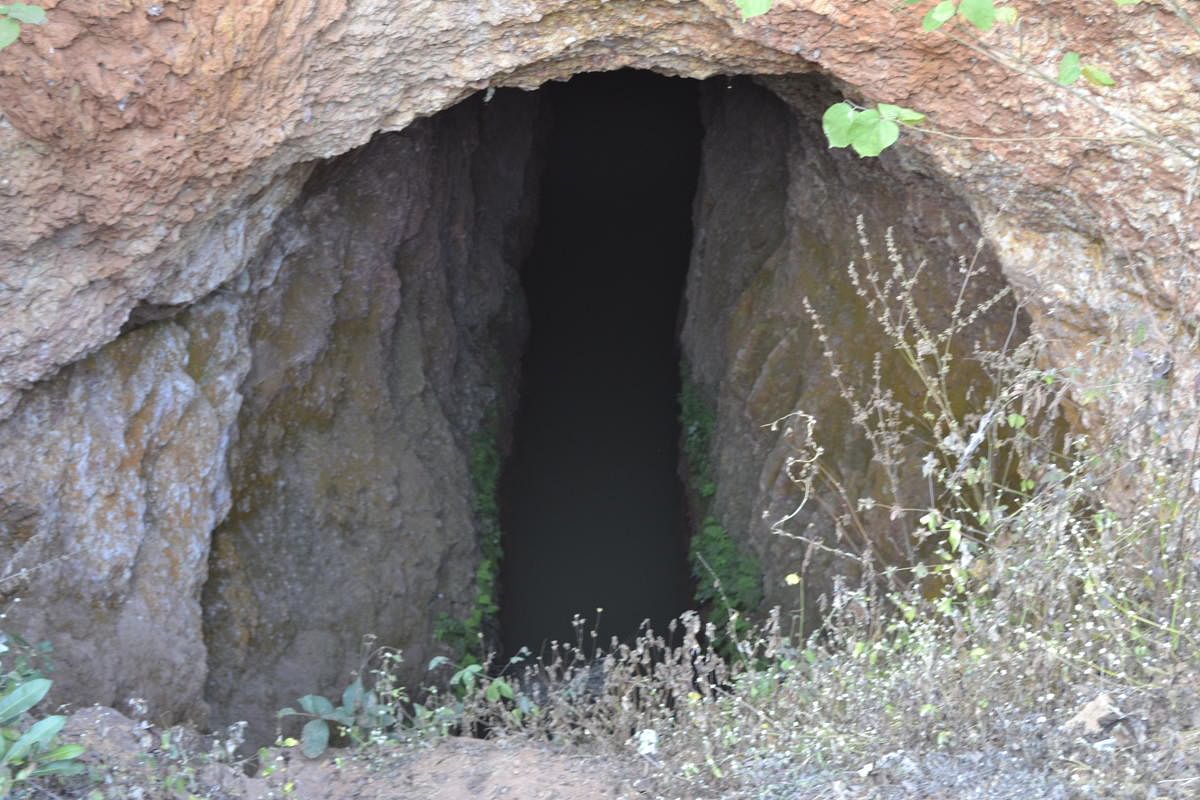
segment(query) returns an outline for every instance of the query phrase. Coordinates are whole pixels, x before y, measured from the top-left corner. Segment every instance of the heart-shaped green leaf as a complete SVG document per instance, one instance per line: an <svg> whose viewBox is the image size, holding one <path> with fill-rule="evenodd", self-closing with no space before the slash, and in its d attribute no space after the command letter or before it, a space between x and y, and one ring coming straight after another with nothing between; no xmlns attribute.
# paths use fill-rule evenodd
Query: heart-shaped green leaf
<svg viewBox="0 0 1200 800"><path fill-rule="evenodd" d="M1106 71L1099 67L1092 65L1085 65L1081 68L1081 72L1084 78L1096 86L1107 87L1115 85L1115 81Z"/></svg>
<svg viewBox="0 0 1200 800"><path fill-rule="evenodd" d="M1063 57L1060 63L1058 73L1057 80L1060 85L1069 86L1075 83L1081 75L1080 56L1078 52L1072 51L1068 51Z"/></svg>
<svg viewBox="0 0 1200 800"><path fill-rule="evenodd" d="M3 49L17 40L20 33L20 24L15 20L8 18L0 18L0 49Z"/></svg>
<svg viewBox="0 0 1200 800"><path fill-rule="evenodd" d="M984 32L991 30L996 20L996 10L993 0L962 0L959 6L959 14L965 18L974 26Z"/></svg>
<svg viewBox="0 0 1200 800"><path fill-rule="evenodd" d="M869 109L856 115L849 133L852 147L861 157L870 157L877 156L898 139L899 129L896 123L883 117L877 110Z"/></svg>
<svg viewBox="0 0 1200 800"><path fill-rule="evenodd" d="M315 715L327 715L334 713L334 707L331 701L322 696L316 695L307 695L299 699L300 705L305 712Z"/></svg>
<svg viewBox="0 0 1200 800"><path fill-rule="evenodd" d="M328 745L329 737L329 726L324 720L317 719L308 721L302 730L301 738L303 754L310 758L317 758L322 754Z"/></svg>
<svg viewBox="0 0 1200 800"><path fill-rule="evenodd" d="M773 4L773 0L735 0L735 3L741 12L743 20L749 19L767 13L771 8Z"/></svg>
<svg viewBox="0 0 1200 800"><path fill-rule="evenodd" d="M847 103L843 102L830 106L825 112L822 119L822 127L831 148L839 148L848 146L850 142L849 130L857 112Z"/></svg>
<svg viewBox="0 0 1200 800"><path fill-rule="evenodd" d="M21 3L8 4L4 8L4 13L9 17L22 23L35 24L42 24L46 23L47 19L44 9L38 6Z"/></svg>
<svg viewBox="0 0 1200 800"><path fill-rule="evenodd" d="M928 32L935 30L939 28L954 16L956 9L952 0L942 0L926 14L922 22L922 28Z"/></svg>

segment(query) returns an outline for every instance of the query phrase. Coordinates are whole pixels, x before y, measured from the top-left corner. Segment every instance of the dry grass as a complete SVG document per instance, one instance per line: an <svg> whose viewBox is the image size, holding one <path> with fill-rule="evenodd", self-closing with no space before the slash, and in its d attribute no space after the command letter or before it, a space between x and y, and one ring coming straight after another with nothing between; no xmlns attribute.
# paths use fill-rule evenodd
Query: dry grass
<svg viewBox="0 0 1200 800"><path fill-rule="evenodd" d="M1148 363L1143 377L1104 390L1124 394L1112 407L1136 405L1142 410L1092 437L1070 431L1063 421L1097 388L1077 384L1069 371L1049 368L1036 337L998 352L973 352L991 387L978 407L959 412L950 387L955 368L952 341L968 334L982 310L956 308L947 328L930 331L911 297L922 265L909 267L889 243L881 271L864 236L865 262L848 270L861 298L927 392L922 413L908 411L878 384L865 393L843 385L843 396L897 490L889 497L844 498L834 517L853 520L856 510L882 508L907 525L925 558L911 564L888 563L871 549L872 536L810 539L788 532L786 516L776 530L854 561L862 584L838 583L821 628L805 638L789 634L775 615L739 646L741 658L727 664L706 648L698 619L690 615L664 637L648 632L631 648L616 645L595 656L567 648L547 669L536 668L540 716L515 723L492 704L464 703L459 714L495 734L591 741L617 752L641 751L664 795L816 797L843 790L886 796L968 796L963 779L1003 776L979 796L1190 797L1200 795L1198 608L1200 601L1200 434L1193 388L1175 386L1163 361ZM800 412L775 424L792 425L799 447L790 467L807 500L822 491L839 496L809 435L811 418ZM927 480L930 502L917 508L898 505L904 477L918 472ZM1080 709L1103 694L1109 706L1089 727L1070 723ZM959 264L964 285L976 274L973 258ZM825 352L835 376L840 372L837 353ZM814 329L823 334L822 322L810 308Z"/></svg>

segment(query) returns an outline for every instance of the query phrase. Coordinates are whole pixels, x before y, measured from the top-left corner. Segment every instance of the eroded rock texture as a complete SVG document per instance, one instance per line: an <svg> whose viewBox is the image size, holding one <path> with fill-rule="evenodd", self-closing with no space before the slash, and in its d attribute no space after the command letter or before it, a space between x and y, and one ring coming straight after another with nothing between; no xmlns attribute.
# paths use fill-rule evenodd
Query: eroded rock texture
<svg viewBox="0 0 1200 800"><path fill-rule="evenodd" d="M0 556L7 578L1 588L7 598L19 598L4 623L34 640L52 640L59 698L115 705L136 696L146 700L157 716L176 717L200 713L206 656L201 629L200 595L207 571L211 531L230 508L230 485L226 461L241 399L238 387L249 365L245 325L238 301L217 295L169 321L155 322L125 335L96 354L72 366L25 397L0 431Z"/></svg>
<svg viewBox="0 0 1200 800"><path fill-rule="evenodd" d="M1200 126L1198 38L1186 22L1157 4L1021 2L1022 33L997 28L984 39L1004 57L1021 54L1029 64L1023 71L1006 68L944 35L921 32L915 11L833 0L781 0L770 14L742 24L728 0L674 2L547 0L488 4L459 0L389 3L375 1L130 3L51 0L48 26L31 28L0 59L0 95L7 124L0 129L5 175L0 197L0 413L10 413L16 392L114 337L134 305L194 302L241 270L287 198L266 189L294 163L345 152L379 130L396 130L487 85L531 86L578 72L634 66L691 76L826 71L856 100L897 102L929 112L935 128L973 139L910 135L903 149L922 156L954 183L986 225L1007 273L1064 359L1099 332L1134 315L1145 317L1160 348L1175 348L1177 362L1191 361L1179 317L1196 322L1197 287L1194 278L1200 227L1191 161L1179 151ZM1104 62L1121 80L1114 89L1063 91L1028 72L1051 72L1069 47ZM1149 145L1090 140L1089 136L1141 139L1148 128L1162 135ZM1118 368L1102 351L1081 364L1100 373Z"/></svg>
<svg viewBox="0 0 1200 800"><path fill-rule="evenodd" d="M1021 1L1022 36L1000 28L983 39L1003 57L1021 52L1036 71L1052 72L1064 48L1079 49L1119 77L1117 88L1063 90L1027 71L1009 69L882 3L781 0L769 15L743 24L727 0L532 0L516 2L342 0L154 3L48 0L50 22L0 54L0 544L10 570L38 569L1 587L25 598L10 620L35 638L53 633L65 668L58 680L74 699L113 703L137 688L160 716L199 713L205 670L199 603L212 530L226 516L233 484L238 508L218 534L208 642L219 718L258 684L245 676L250 664L269 665L272 697L309 689L345 668L362 625L408 644L426 635L431 617L465 598L470 563L446 566L471 543L463 452L505 379L488 366L520 337L501 267L487 279L466 264L512 264L499 230L521 237L510 189L525 179L520 152L487 152L488 122L457 111L450 124L469 151L440 151L428 123L371 148L392 160L323 173L296 206L312 160L339 155L487 87L535 85L579 72L633 66L679 75L825 73L851 100L897 102L929 112L932 127L961 138L909 132L878 170L823 148L803 84L778 84L797 110L745 99L779 123L748 128L713 103L686 348L719 413L720 514L777 568L794 554L764 534L759 511L790 500L778 470L786 448L756 427L800 405L819 413L832 389L811 367L820 356L800 318L800 295L851 331L858 321L837 316L848 291L837 271L858 252L850 220L861 210L876 241L883 226L904 220L901 247L945 268L948 255L973 248L978 229L1059 364L1076 366L1083 382L1147 372L1097 337L1144 331L1143 351L1173 357L1172 381L1193 385L1200 229L1194 162L1183 154L1200 126L1200 45L1193 29L1162 5ZM822 431L849 475L866 457L838 428ZM481 200L498 192L500 217L480 216ZM1123 414L1125 398L1109 394L1095 408ZM386 492L357 492L367 478ZM869 194L851 204L844 186Z"/></svg>
<svg viewBox="0 0 1200 800"><path fill-rule="evenodd" d="M404 649L417 673L428 660L439 615L464 616L474 593L473 572L479 560L468 453L477 442L504 440L526 322L516 271L530 234L536 104L530 95L502 93L486 106L479 98L316 169L297 167L286 181L307 184L299 200L277 219L259 257L236 279L190 310L143 306L136 318L174 317L144 324L27 394L0 428L0 537L7 574L29 572L4 584L5 594L22 598L5 623L34 639L52 639L58 653L60 694L76 701L115 704L143 696L156 718L205 717L204 686L215 723L250 717L256 738L271 734L271 711L318 687L331 690L356 667L363 633Z"/></svg>
<svg viewBox="0 0 1200 800"><path fill-rule="evenodd" d="M887 511L863 512L846 504L859 496L915 508L928 501L917 458L900 468L897 482L881 470L861 429L853 423L847 390L864 403L875 384L875 357L880 356L879 387L919 417L925 392L920 380L905 364L856 292L846 270L853 261L863 277L873 266L865 261L854 219L861 215L874 257L873 268L891 278L884 236L889 227L911 274L925 261L913 293L926 325L936 333L946 328L964 282L960 256L973 254L982 235L969 209L933 177L908 167L892 154L871 161L825 146L816 111L830 102L828 85L811 77L766 80L775 93L744 79L725 88L707 82L704 97L705 142L695 209L696 237L687 287L683 347L690 377L715 411L713 474L717 489L714 511L734 539L757 554L763 570L766 605L806 611L809 625L818 621L815 599L828 592L836 575L854 575L857 564L815 548L804 586L788 587L783 576L801 569L809 544L773 533L770 527L800 504L804 489L793 482L786 460L811 454L804 421L791 415L800 410L816 418L812 439L825 450L822 462L832 480L818 476L804 510L782 527L786 532L855 553L867 546L858 527L841 519L853 510L862 521L875 553L893 564L913 558L907 523L889 521ZM957 340L954 351L964 356L1025 338L1028 322L1006 295ZM983 251L961 297L966 314L1003 293L1005 285L992 252ZM961 403L982 377L966 358L951 376L955 401ZM825 329L816 331L802 301L807 298Z"/></svg>
<svg viewBox="0 0 1200 800"><path fill-rule="evenodd" d="M234 510L214 535L213 571L204 597L210 674L207 695L216 722L250 718L255 741L274 732L269 713L314 690L336 688L359 664L364 633L403 650L413 679L420 679L434 647L434 626L441 615L463 618L473 597L478 550L469 465L472 448L506 435L526 321L516 272L530 232L536 102L530 95L503 94L485 105L480 98L373 143L316 171L299 202L278 220L263 258L251 267L245 307L249 316L251 361L231 464Z"/></svg>

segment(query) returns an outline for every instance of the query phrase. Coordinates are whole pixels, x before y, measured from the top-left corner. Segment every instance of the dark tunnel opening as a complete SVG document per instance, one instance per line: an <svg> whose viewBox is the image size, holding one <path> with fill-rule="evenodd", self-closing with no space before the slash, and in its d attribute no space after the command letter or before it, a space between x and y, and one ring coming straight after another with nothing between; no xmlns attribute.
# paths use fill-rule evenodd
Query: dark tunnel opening
<svg viewBox="0 0 1200 800"><path fill-rule="evenodd" d="M511 655L524 645L536 652L549 640L575 642L572 615L585 617L590 632L599 613L600 641L631 638L645 618L658 628L690 605L683 489L678 474L679 311L692 241L692 203L699 167L701 129L696 82L629 71L582 76L543 88L549 120L538 229L521 277L530 312L530 340L524 357L513 447L502 481L503 560L501 618L504 649Z"/></svg>

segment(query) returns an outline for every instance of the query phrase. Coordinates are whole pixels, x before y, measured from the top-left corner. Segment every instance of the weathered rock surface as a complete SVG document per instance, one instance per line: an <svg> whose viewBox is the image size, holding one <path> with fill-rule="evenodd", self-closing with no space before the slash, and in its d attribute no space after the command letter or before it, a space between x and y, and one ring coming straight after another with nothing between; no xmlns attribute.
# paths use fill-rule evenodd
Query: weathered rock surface
<svg viewBox="0 0 1200 800"><path fill-rule="evenodd" d="M526 324L516 272L532 222L536 101L529 95L502 93L486 106L478 99L320 168L298 167L285 180L308 186L274 225L259 258L237 278L188 311L142 306L136 317L173 316L132 330L26 395L0 427L0 530L6 595L21 598L5 623L33 640L52 640L62 697L111 705L142 696L155 718L206 718L205 686L215 722L249 718L256 741L272 734L272 711L313 690L333 691L357 668L362 635L371 633L408 654L411 678L421 678L439 615L464 616L473 597L478 549L468 457L480 440L503 447Z"/></svg>
<svg viewBox="0 0 1200 800"><path fill-rule="evenodd" d="M919 417L924 390L857 295L845 268L854 261L864 277L868 269L854 221L861 214L875 260L873 268L891 277L884 237L889 227L910 271L926 261L913 290L926 325L937 333L947 325L963 284L959 257L974 252L981 235L969 208L930 175L911 169L892 153L873 161L826 147L815 110L829 105L828 86L812 77L768 80L775 94L746 79L722 89L706 83L703 103L705 135L700 181L695 202L695 241L689 273L682 343L691 378L715 410L712 465L716 489L714 511L732 536L760 557L768 606L807 610L809 624L818 622L814 599L830 589L835 575L853 574L856 563L815 550L803 587L788 587L783 576L801 569L808 543L773 534L771 525L800 506L804 491L789 477L788 459L808 456L812 440L825 449L821 462L849 497L919 508L927 495L917 459L899 470L900 480L893 484L882 471L843 394L850 390L863 403L872 391L875 356L880 354L880 386ZM866 545L855 526L837 520L858 511L878 555L894 563L913 559L908 529L881 510L871 513L848 507L829 480L818 478L805 509L784 526L784 531L854 552ZM955 353L970 354L975 347L997 348L1011 335L1017 343L1027 335L1028 322L1006 295L955 342ZM961 297L967 314L1006 287L991 251L983 251ZM951 377L958 400L981 375L962 360ZM821 320L827 340L822 341L802 303L806 297ZM803 420L790 416L799 409L817 419L810 441ZM832 353L842 374L836 376L825 350Z"/></svg>
<svg viewBox="0 0 1200 800"><path fill-rule="evenodd" d="M634 66L691 76L826 71L857 99L894 101L929 112L935 128L966 137L1000 136L1001 141L910 135L903 148L927 157L967 199L990 231L1006 272L1065 358L1114 317L1145 316L1161 347L1186 347L1172 309L1195 323L1198 288L1194 279L1200 228L1192 162L1168 145L1116 144L1087 137L1137 138L1149 127L1174 142L1193 141L1200 126L1200 36L1169 9L1149 4L1128 8L1060 2L1028 4L1019 36L1000 28L983 38L1005 58L1019 50L1036 70L1052 73L1062 51L1073 48L1102 61L1121 79L1114 89L1061 91L1050 81L1005 68L941 33L924 34L913 11L898 14L873 4L782 0L771 14L742 24L727 1L674 2L543 0L487 6L471 2L280 2L144 4L50 1L48 26L28 29L0 58L0 95L6 123L0 130L5 173L0 205L0 413L10 413L16 392L114 337L134 305L194 302L242 269L290 194L272 182L293 164L346 151L380 130L396 130L487 85L530 85L582 71ZM1093 357L1084 366L1111 371L1118 366Z"/></svg>
<svg viewBox="0 0 1200 800"><path fill-rule="evenodd" d="M912 133L877 168L825 150L814 125L819 103L792 98L805 117L775 106L780 125L748 129L714 112L690 314L706 310L710 331L692 321L685 345L721 415L719 512L773 567L791 569L792 550L765 537L760 511L790 500L778 469L785 442L745 446L759 425L795 408L832 402L829 382L794 366L819 359L796 304L804 293L827 315L848 295L836 271L858 252L849 220L867 212L873 232L904 217L902 246L939 264L974 245L975 221L1055 358L1099 382L1138 369L1093 340L1102 335L1143 330L1146 350L1173 356L1173 381L1194 381L1199 224L1195 165L1179 152L1200 128L1200 37L1166 7L1026 2L1020 45L1033 66L1051 73L1063 49L1078 48L1119 76L1117 88L1060 90L1044 79L1008 69L878 3L782 0L771 14L744 24L726 0L530 0L481 6L468 0L154 3L49 0L49 22L0 54L0 541L8 570L39 569L1 588L24 598L11 620L35 638L53 632L64 667L59 685L75 698L112 703L137 690L160 716L199 714L206 667L199 606L212 529L225 517L234 485L238 508L219 533L207 636L218 719L264 684L283 697L342 676L363 626L410 644L427 635L433 615L464 600L471 563L452 560L471 547L464 451L505 377L488 369L519 340L519 311L504 303L512 278L465 264L510 264L517 253L479 250L518 221L508 191L524 178L520 152L440 152L427 125L371 150L396 148L391 166L343 166L294 206L314 159L335 156L490 86L532 86L583 71L638 66L676 75L826 73L852 100L898 102L930 113L931 127L962 138ZM850 474L866 458L843 430L824 430ZM463 143L484 141L487 125L454 112ZM999 29L983 41L1010 54L1019 38ZM864 208L847 203L841 185L872 193ZM268 665L261 685L246 678L248 665ZM482 195L504 215L481 217ZM352 213L362 233L329 217ZM363 480L390 491L355 494Z"/></svg>
<svg viewBox="0 0 1200 800"><path fill-rule="evenodd" d="M495 446L509 422L526 321L516 270L530 234L536 101L530 95L502 93L485 106L479 99L390 135L316 171L297 204L278 220L264 255L250 270L246 301L252 358L231 459L234 509L214 536L213 570L205 594L208 692L215 723L249 719L251 741L268 740L274 731L272 712L313 691L340 691L362 659L361 636L369 633L406 654L404 677L418 683L431 656L438 617L462 618L474 596L474 572L479 556L469 464L474 446Z"/></svg>
<svg viewBox="0 0 1200 800"><path fill-rule="evenodd" d="M205 677L205 649L202 637L200 595L207 571L210 533L230 507L230 484L226 460L241 399L238 387L249 365L245 328L237 302L218 295L169 321L155 322L125 335L96 354L72 366L25 397L0 428L0 561L7 578L1 588L7 598L18 597L4 624L36 640L52 639L57 667L54 677L60 698L122 703L135 696L145 699L156 715L172 717L197 714Z"/></svg>

